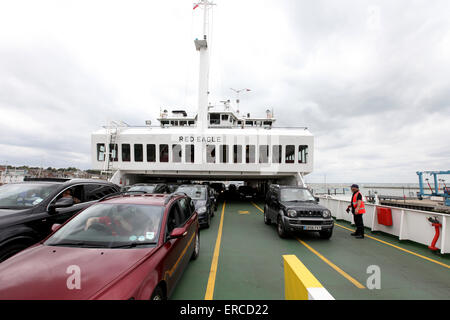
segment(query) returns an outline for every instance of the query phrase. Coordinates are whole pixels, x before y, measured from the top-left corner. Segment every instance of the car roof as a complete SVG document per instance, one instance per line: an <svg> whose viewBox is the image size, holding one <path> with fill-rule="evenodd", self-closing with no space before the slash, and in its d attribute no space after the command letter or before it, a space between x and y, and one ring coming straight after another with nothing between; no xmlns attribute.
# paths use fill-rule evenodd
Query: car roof
<svg viewBox="0 0 450 320"><path fill-rule="evenodd" d="M184 196L180 194L146 194L128 194L112 195L99 202L100 203L126 204L136 204L147 205L164 206L172 199L176 199Z"/></svg>
<svg viewBox="0 0 450 320"><path fill-rule="evenodd" d="M182 184L184 185L179 185L179 187L196 187L207 188L208 186L209 185L193 184Z"/></svg>
<svg viewBox="0 0 450 320"><path fill-rule="evenodd" d="M97 179L92 179L72 178L73 179L67 178L35 178L25 177L22 183L53 183L53 184L57 183L62 184L83 183L97 183L108 184L112 185L114 184L110 182L105 180Z"/></svg>

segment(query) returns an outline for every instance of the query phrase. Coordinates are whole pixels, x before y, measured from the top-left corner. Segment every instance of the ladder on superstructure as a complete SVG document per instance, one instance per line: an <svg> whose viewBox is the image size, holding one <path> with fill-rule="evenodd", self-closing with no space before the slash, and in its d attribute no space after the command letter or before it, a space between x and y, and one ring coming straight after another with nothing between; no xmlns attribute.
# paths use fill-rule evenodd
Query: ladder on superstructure
<svg viewBox="0 0 450 320"><path fill-rule="evenodd" d="M111 120L107 127L106 142L105 146L109 152L105 153L105 158L106 156L104 167L100 174L105 174L107 179L109 179L113 172L114 159L118 157L118 148L116 148L116 144L119 133L119 127L129 126L122 121L117 122Z"/></svg>

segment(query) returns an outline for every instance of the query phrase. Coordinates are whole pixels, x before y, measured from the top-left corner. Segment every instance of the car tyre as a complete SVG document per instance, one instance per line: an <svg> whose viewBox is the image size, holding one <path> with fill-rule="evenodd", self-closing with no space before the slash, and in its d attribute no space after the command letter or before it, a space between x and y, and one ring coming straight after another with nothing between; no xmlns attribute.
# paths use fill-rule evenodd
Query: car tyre
<svg viewBox="0 0 450 320"><path fill-rule="evenodd" d="M211 216L212 215L208 214L207 221L204 225L205 228L209 228L211 223Z"/></svg>
<svg viewBox="0 0 450 320"><path fill-rule="evenodd" d="M319 231L320 238L323 239L330 239L332 235L333 231L334 230L331 229L327 230Z"/></svg>
<svg viewBox="0 0 450 320"><path fill-rule="evenodd" d="M280 238L287 238L288 236L288 234L282 222L282 217L280 216L278 216L277 227L277 231Z"/></svg>
<svg viewBox="0 0 450 320"><path fill-rule="evenodd" d="M160 286L158 286L154 291L151 297L151 300L155 301L159 301L166 300L164 293L164 292Z"/></svg>
<svg viewBox="0 0 450 320"><path fill-rule="evenodd" d="M196 234L195 241L195 245L193 253L191 257L191 260L196 260L198 258L200 249L200 236L198 231Z"/></svg>
<svg viewBox="0 0 450 320"><path fill-rule="evenodd" d="M12 243L14 244L7 245L4 247L0 249L0 262L2 262L16 254L25 249L29 247L29 245L24 243Z"/></svg>
<svg viewBox="0 0 450 320"><path fill-rule="evenodd" d="M271 221L267 216L268 208L267 204L266 206L265 204L264 211L264 223L267 225L271 225L272 222Z"/></svg>

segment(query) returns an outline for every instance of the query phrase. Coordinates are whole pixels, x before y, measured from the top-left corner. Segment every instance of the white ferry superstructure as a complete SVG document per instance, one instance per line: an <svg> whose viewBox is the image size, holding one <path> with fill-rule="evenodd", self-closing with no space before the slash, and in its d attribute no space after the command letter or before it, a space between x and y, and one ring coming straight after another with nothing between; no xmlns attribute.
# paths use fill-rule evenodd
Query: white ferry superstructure
<svg viewBox="0 0 450 320"><path fill-rule="evenodd" d="M253 117L249 114L242 115L238 110L233 110L229 101L224 102L222 108L213 107L209 101L209 52L207 30L209 12L214 4L207 0L202 0L198 4L204 11L204 39L193 41L200 57L198 112L191 116L184 110L176 109L171 111L165 110L158 116L159 126L152 126L148 120L145 126L131 126L121 121L114 121L91 134L91 147L93 168L111 175L111 181L122 186L159 179L224 180L246 181L250 183L267 182L297 185L304 185L303 177L313 171L314 137L306 127L285 128L273 126L276 120L271 110L266 110L263 117Z"/></svg>

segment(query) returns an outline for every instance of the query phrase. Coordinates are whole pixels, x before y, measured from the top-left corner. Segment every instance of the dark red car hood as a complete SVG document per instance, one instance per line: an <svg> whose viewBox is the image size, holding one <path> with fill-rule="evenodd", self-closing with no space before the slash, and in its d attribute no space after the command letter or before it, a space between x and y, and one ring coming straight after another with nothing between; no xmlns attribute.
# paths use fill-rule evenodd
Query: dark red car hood
<svg viewBox="0 0 450 320"><path fill-rule="evenodd" d="M57 246L49 246L39 245L28 249L1 263L0 264L0 299L49 299L53 300L64 299L88 299L151 252L154 248L111 249L77 248ZM78 266L81 274L81 289L68 290L67 281L72 273L67 273L69 266Z"/></svg>

